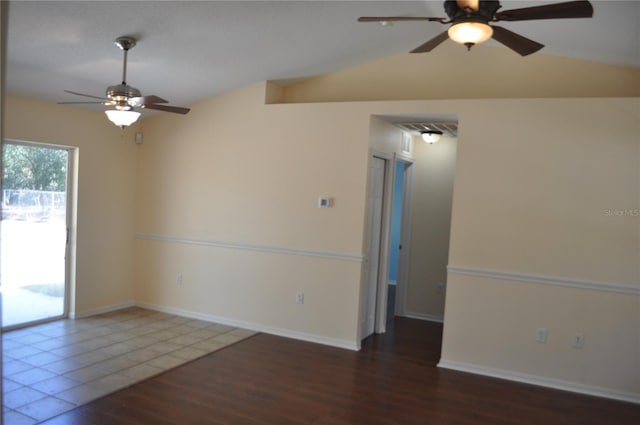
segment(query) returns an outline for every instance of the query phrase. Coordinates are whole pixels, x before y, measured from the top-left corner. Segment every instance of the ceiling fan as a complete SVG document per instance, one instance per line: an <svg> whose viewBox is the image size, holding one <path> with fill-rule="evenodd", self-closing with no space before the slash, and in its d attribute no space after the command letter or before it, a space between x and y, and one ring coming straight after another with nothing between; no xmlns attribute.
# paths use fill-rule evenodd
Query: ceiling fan
<svg viewBox="0 0 640 425"><path fill-rule="evenodd" d="M134 37L126 36L121 36L116 39L114 43L117 47L124 51L123 71L121 84L109 86L106 90L106 98L65 90L64 91L71 94L100 100L101 101L67 102L57 102L60 104L102 104L108 106L114 106L114 109L105 111L108 117L114 124L123 128L132 124L138 119L141 114L134 109L139 108L150 109L181 114L186 114L191 110L188 108L166 105L167 101L155 95L143 96L137 88L131 86L126 83L127 61L128 51L136 45L137 41Z"/></svg>
<svg viewBox="0 0 640 425"><path fill-rule="evenodd" d="M442 24L451 24L448 30L443 32L410 52L417 53L429 52L449 38L460 44L466 45L468 49L491 38L499 42L523 56L531 54L541 49L544 45L499 26L488 24L500 21L514 21L573 18L589 18L593 16L593 7L589 1L574 1L529 7L507 10L498 12L501 6L499 1L465 0L446 0L443 5L448 18L428 17L359 17L358 22L374 22L387 23L399 21L427 21L438 22Z"/></svg>

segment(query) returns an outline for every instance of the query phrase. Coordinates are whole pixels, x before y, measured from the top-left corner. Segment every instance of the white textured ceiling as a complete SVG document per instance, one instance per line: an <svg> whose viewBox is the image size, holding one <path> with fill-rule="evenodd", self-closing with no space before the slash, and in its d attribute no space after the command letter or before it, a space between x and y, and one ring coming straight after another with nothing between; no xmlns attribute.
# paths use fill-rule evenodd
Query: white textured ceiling
<svg viewBox="0 0 640 425"><path fill-rule="evenodd" d="M83 100L62 92L64 89L102 96L106 86L121 83L122 52L112 44L119 35L135 35L140 42L129 54L129 69L127 81L147 95L154 94L168 99L172 105L185 105L236 88L267 80L295 80L317 75L409 51L447 28L438 23L399 23L386 27L373 23L359 23L355 20L362 15L425 16L445 16L441 1L324 1L9 1L7 49L7 90L10 94L50 101ZM501 23L505 27L547 45L539 54L545 53L640 67L640 1L593 1L595 12L593 19L557 20ZM501 2L504 10L554 2L506 1Z"/></svg>

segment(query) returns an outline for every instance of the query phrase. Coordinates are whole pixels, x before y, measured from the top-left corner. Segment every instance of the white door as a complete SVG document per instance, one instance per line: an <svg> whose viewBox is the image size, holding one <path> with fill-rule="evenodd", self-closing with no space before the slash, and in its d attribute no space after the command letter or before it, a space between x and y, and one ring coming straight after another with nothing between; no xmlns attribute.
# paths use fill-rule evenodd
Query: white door
<svg viewBox="0 0 640 425"><path fill-rule="evenodd" d="M379 277L380 255L380 250L382 226L384 183L386 160L374 156L370 164L369 177L368 212L368 238L366 278L362 300L364 305L361 311L361 339L365 338L374 332L376 312L376 302Z"/></svg>

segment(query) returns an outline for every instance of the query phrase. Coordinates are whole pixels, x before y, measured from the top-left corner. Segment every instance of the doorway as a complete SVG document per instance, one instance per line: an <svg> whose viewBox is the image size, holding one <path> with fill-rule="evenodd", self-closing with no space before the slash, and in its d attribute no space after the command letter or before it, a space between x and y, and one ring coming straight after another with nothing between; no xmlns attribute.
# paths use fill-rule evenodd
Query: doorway
<svg viewBox="0 0 640 425"><path fill-rule="evenodd" d="M68 312L69 238L71 202L70 192L72 161L71 149L33 143L5 141L2 151L2 215L0 223L0 268L2 300L2 329L10 329L66 317Z"/></svg>
<svg viewBox="0 0 640 425"><path fill-rule="evenodd" d="M366 271L363 291L360 322L360 339L364 339L375 332L380 276L381 272L381 253L383 230L383 214L385 186L385 176L387 168L387 160L381 157L372 156L369 167L368 198L368 215L367 230L368 238Z"/></svg>
<svg viewBox="0 0 640 425"><path fill-rule="evenodd" d="M382 154L375 154L370 159L368 188L367 259L363 289L360 322L360 340L374 333L384 333L389 315L404 315L404 311L408 263L408 231L410 219L410 172L411 160ZM397 215L397 238L393 239L392 215ZM389 284L389 276L391 267L395 269L396 280L394 285ZM398 199L400 207L396 208L394 198ZM395 245L396 253L392 252Z"/></svg>
<svg viewBox="0 0 640 425"><path fill-rule="evenodd" d="M386 323L388 323L395 317L396 312L402 315L404 308L404 299L398 295L405 294L404 287L397 288L405 283L403 272L404 263L401 261L403 252L403 239L402 226L406 211L404 205L405 199L406 173L408 164L400 160L396 160L392 193L392 204L390 236L388 278Z"/></svg>

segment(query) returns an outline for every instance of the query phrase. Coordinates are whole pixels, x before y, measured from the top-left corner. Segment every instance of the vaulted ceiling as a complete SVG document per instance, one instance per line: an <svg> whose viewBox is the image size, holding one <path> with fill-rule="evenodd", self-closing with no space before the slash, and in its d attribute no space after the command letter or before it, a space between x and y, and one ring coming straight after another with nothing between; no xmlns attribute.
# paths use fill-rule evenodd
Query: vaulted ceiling
<svg viewBox="0 0 640 425"><path fill-rule="evenodd" d="M364 15L419 16L445 16L441 1L38 1L13 1L9 1L7 48L7 90L9 94L55 102L79 99L63 92L64 89L102 96L106 86L120 83L122 72L122 52L112 43L119 35L132 35L139 39L138 45L129 52L128 83L140 89L144 95L157 94L177 105L184 105L243 86L266 80L295 81L409 51L445 29L440 23L397 23L387 26L371 23L358 23L357 18ZM552 54L640 68L640 1L594 1L594 19L507 22L501 25L547 46L538 54ZM502 10L552 3L546 2L504 0ZM492 40L486 46L500 46Z"/></svg>

